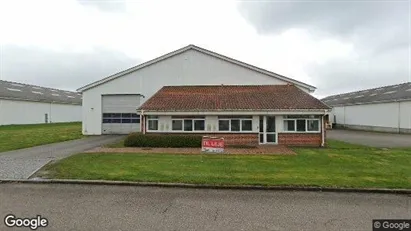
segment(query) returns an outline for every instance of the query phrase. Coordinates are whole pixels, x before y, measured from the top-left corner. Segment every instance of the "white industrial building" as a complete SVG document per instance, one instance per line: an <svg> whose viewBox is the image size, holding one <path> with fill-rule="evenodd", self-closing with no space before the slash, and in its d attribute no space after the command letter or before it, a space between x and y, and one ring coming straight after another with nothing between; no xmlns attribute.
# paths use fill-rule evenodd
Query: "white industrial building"
<svg viewBox="0 0 411 231"><path fill-rule="evenodd" d="M25 124L57 123L64 122L74 122L81 121L81 94L74 92L55 89L7 81L0 80L0 125Z"/></svg>
<svg viewBox="0 0 411 231"><path fill-rule="evenodd" d="M154 94L164 86L190 85L279 85L291 84L308 93L314 92L315 87L287 77L262 69L251 65L193 45L189 45L180 49L108 77L78 89L82 93L83 99L83 134L89 135L112 134L127 133L140 131L140 115L136 115L136 109Z"/></svg>
<svg viewBox="0 0 411 231"><path fill-rule="evenodd" d="M386 132L405 133L411 133L411 82L376 88L353 92L330 96L321 100L333 109L328 118L335 126L354 129Z"/></svg>

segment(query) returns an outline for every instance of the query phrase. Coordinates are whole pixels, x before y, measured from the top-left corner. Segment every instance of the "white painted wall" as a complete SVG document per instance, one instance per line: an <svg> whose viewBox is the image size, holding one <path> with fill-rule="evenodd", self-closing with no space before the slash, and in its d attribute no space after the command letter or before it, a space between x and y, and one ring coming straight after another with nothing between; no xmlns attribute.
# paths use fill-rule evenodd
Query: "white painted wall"
<svg viewBox="0 0 411 231"><path fill-rule="evenodd" d="M55 104L36 102L23 101L7 100L0 99L0 125L19 124L32 124L45 123L45 115L47 112L49 121L54 123L61 122L70 122L81 121L81 105L75 105Z"/></svg>
<svg viewBox="0 0 411 231"><path fill-rule="evenodd" d="M382 103L376 104L354 105L334 107L330 115L331 119L335 114L336 118L336 123L340 125L347 125L364 126L381 127L381 129L387 128L387 131L394 131L399 129L411 129L411 101L403 101L405 102Z"/></svg>
<svg viewBox="0 0 411 231"><path fill-rule="evenodd" d="M146 97L140 101L143 103L162 87L168 85L216 85L220 84L243 85L286 84L286 82L219 59L215 58L194 50L188 50L188 51L139 70L103 84L87 90L83 92L83 134L90 135L100 135L102 130L101 125L102 116L101 109L101 95L106 94L141 94Z"/></svg>

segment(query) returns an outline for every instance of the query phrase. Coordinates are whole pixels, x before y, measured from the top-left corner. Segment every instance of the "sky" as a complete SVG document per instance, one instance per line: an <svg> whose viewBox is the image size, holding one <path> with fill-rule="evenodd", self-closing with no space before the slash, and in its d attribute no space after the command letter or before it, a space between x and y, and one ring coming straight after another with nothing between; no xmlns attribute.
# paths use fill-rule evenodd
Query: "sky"
<svg viewBox="0 0 411 231"><path fill-rule="evenodd" d="M190 44L196 45L303 82L316 86L315 96L319 98L334 94L411 81L411 0L389 1L373 0L322 0L240 1L220 0L196 1L174 0L127 1L123 0L0 0L0 79L68 90L75 90L87 84Z"/></svg>

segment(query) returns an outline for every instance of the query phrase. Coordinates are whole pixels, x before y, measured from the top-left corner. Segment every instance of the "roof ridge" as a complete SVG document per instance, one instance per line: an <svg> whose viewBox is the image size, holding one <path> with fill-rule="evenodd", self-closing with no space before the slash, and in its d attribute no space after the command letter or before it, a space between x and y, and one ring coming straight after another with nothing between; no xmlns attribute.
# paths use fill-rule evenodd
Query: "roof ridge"
<svg viewBox="0 0 411 231"><path fill-rule="evenodd" d="M323 100L326 99L337 96L342 96L350 94L363 92L367 91L371 91L383 88L387 88L397 86L409 84L411 84L411 82L409 81L405 82L403 82L398 84L388 85L384 86L376 87L365 89L354 91L331 95L324 98L323 99Z"/></svg>
<svg viewBox="0 0 411 231"><path fill-rule="evenodd" d="M80 92L66 90L58 89L57 88L45 87L37 85L24 83L18 82L7 80L1 80L0 78L0 82L4 82L14 84L18 84L26 86L35 87L43 88L46 89L62 91L75 93L77 94Z"/></svg>

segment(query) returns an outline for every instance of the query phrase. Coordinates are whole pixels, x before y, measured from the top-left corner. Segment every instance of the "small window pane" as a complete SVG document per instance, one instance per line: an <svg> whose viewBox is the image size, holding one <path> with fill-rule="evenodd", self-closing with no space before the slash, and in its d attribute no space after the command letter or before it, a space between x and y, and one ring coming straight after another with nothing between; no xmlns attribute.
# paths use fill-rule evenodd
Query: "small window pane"
<svg viewBox="0 0 411 231"><path fill-rule="evenodd" d="M262 133L260 133L259 136L260 143L264 143L264 134Z"/></svg>
<svg viewBox="0 0 411 231"><path fill-rule="evenodd" d="M140 123L140 119L132 119L131 122L134 123Z"/></svg>
<svg viewBox="0 0 411 231"><path fill-rule="evenodd" d="M259 121L259 131L262 132L264 131L264 117L262 116L260 116Z"/></svg>
<svg viewBox="0 0 411 231"><path fill-rule="evenodd" d="M133 113L122 113L122 118L130 118L132 114Z"/></svg>
<svg viewBox="0 0 411 231"><path fill-rule="evenodd" d="M182 122L184 121L180 120L172 120L172 130L176 130L181 131L183 127L183 123Z"/></svg>
<svg viewBox="0 0 411 231"><path fill-rule="evenodd" d="M305 124L306 124L306 120L297 120L297 131L306 131Z"/></svg>
<svg viewBox="0 0 411 231"><path fill-rule="evenodd" d="M276 142L275 137L276 139L275 134L273 134L269 133L271 134L266 134L266 141L269 143L275 143Z"/></svg>
<svg viewBox="0 0 411 231"><path fill-rule="evenodd" d="M229 131L229 120L219 120L219 131Z"/></svg>
<svg viewBox="0 0 411 231"><path fill-rule="evenodd" d="M242 131L252 131L252 120L242 120Z"/></svg>
<svg viewBox="0 0 411 231"><path fill-rule="evenodd" d="M240 131L240 120L231 120L231 131Z"/></svg>
<svg viewBox="0 0 411 231"><path fill-rule="evenodd" d="M131 123L131 119L122 119L122 123Z"/></svg>
<svg viewBox="0 0 411 231"><path fill-rule="evenodd" d="M199 131L204 131L205 129L205 121L203 120L195 120L194 123L194 130Z"/></svg>
<svg viewBox="0 0 411 231"><path fill-rule="evenodd" d="M158 120L148 120L148 130L158 130Z"/></svg>
<svg viewBox="0 0 411 231"><path fill-rule="evenodd" d="M140 115L135 113L131 113L131 117L134 118L140 118Z"/></svg>
<svg viewBox="0 0 411 231"><path fill-rule="evenodd" d="M111 117L111 113L103 113L103 117L106 118L110 118Z"/></svg>
<svg viewBox="0 0 411 231"><path fill-rule="evenodd" d="M103 123L111 123L111 119L103 119Z"/></svg>
<svg viewBox="0 0 411 231"><path fill-rule="evenodd" d="M285 120L284 123L284 131L295 131L295 120Z"/></svg>
<svg viewBox="0 0 411 231"><path fill-rule="evenodd" d="M317 131L321 130L319 128L319 120L307 120L308 123L307 126L308 131Z"/></svg>
<svg viewBox="0 0 411 231"><path fill-rule="evenodd" d="M190 120L184 120L184 131L191 131L193 130L193 126L192 122L194 121Z"/></svg>
<svg viewBox="0 0 411 231"><path fill-rule="evenodd" d="M121 113L111 113L111 117L114 118L121 118Z"/></svg>
<svg viewBox="0 0 411 231"><path fill-rule="evenodd" d="M111 123L121 123L121 119L112 119Z"/></svg>

